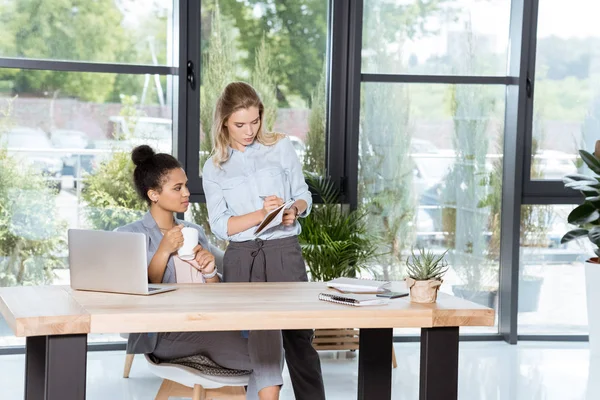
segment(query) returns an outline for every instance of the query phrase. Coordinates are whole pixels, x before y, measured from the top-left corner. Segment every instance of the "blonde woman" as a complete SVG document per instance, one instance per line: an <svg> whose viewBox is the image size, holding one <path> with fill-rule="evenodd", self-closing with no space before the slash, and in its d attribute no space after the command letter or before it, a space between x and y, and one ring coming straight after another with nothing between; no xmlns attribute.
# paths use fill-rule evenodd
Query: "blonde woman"
<svg viewBox="0 0 600 400"><path fill-rule="evenodd" d="M309 214L312 203L311 194L304 179L301 164L289 139L284 135L265 132L263 127L264 107L256 91L248 83L234 82L227 85L216 104L212 129L214 144L213 154L203 167L203 182L211 229L215 235L229 242L223 261L224 282L282 282L307 281L306 267L298 240L300 226L297 219ZM312 346L313 330L283 330L283 345L296 399L319 400L325 397L319 356ZM267 213L290 200L294 202L285 212L282 224L262 233L256 239L254 232Z"/></svg>

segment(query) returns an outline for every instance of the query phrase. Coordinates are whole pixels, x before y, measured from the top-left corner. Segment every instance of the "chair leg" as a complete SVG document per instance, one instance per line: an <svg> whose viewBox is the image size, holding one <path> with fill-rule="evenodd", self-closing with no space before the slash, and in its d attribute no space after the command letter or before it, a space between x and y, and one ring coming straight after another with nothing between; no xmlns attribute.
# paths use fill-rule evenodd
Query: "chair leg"
<svg viewBox="0 0 600 400"><path fill-rule="evenodd" d="M170 381L165 379L166 380L163 380L158 392L155 398L155 400L169 400L170 389L171 385L170 386Z"/></svg>
<svg viewBox="0 0 600 400"><path fill-rule="evenodd" d="M227 386L215 389L210 389L206 390L206 399L241 400L246 400L246 392L244 387L238 386Z"/></svg>
<svg viewBox="0 0 600 400"><path fill-rule="evenodd" d="M396 358L395 351L393 344L392 345L392 365L394 369L397 368L397 362Z"/></svg>
<svg viewBox="0 0 600 400"><path fill-rule="evenodd" d="M126 354L125 363L124 367L123 378L129 378L130 372L135 355L136 354Z"/></svg>
<svg viewBox="0 0 600 400"><path fill-rule="evenodd" d="M207 391L200 385L195 385L193 389L193 391L192 400L203 400L207 399Z"/></svg>
<svg viewBox="0 0 600 400"><path fill-rule="evenodd" d="M177 397L192 398L193 393L193 389L189 387L185 386L173 381L166 379L164 379L155 398L155 400L169 400L170 397ZM205 398L200 398L203 400Z"/></svg>

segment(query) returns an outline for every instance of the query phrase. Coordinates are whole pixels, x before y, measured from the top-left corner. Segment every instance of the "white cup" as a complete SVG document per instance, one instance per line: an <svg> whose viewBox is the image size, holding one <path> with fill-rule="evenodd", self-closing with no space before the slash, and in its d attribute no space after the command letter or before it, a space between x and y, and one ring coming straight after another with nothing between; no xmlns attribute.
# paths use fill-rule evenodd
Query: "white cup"
<svg viewBox="0 0 600 400"><path fill-rule="evenodd" d="M178 254L181 259L188 260L192 260L195 256L193 250L198 244L199 238L199 234L197 229L188 227L185 227L181 230L184 240L182 247L178 250Z"/></svg>

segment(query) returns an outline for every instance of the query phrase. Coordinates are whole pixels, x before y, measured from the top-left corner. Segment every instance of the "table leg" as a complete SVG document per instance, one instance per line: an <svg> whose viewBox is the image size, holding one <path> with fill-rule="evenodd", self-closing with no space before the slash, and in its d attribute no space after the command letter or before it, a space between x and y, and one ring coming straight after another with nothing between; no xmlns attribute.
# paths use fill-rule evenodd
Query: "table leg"
<svg viewBox="0 0 600 400"><path fill-rule="evenodd" d="M27 337L26 344L25 389L25 400L85 400L86 378L87 335L64 335Z"/></svg>
<svg viewBox="0 0 600 400"><path fill-rule="evenodd" d="M392 358L391 349L393 338L393 330L390 328L383 328L379 329L360 329L359 342L358 396L358 400L371 400L375 399L380 400L391 399Z"/></svg>
<svg viewBox="0 0 600 400"><path fill-rule="evenodd" d="M438 327L436 328L421 328L421 337L420 374L420 400L456 400L458 388L458 361L459 339L459 327Z"/></svg>

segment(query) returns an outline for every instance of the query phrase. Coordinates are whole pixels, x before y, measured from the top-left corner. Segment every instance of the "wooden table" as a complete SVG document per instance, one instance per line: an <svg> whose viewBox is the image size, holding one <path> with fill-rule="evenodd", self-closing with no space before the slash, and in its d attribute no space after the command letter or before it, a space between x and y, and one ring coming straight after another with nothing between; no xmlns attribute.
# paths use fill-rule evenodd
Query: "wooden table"
<svg viewBox="0 0 600 400"><path fill-rule="evenodd" d="M360 328L360 345L358 367L358 400L391 399L391 348L393 328L421 327L420 399L457 399L459 326L493 326L494 310L441 293L436 304L427 305L411 303L408 298L393 299L386 306L353 307L319 301L317 294L327 289L323 283L229 283L208 285L179 285L178 290L150 296L141 296L75 291L63 286L14 287L0 288L0 311L17 337L26 337L25 400L85 400L87 335L91 333L119 333L185 331L204 331L326 328Z"/></svg>

